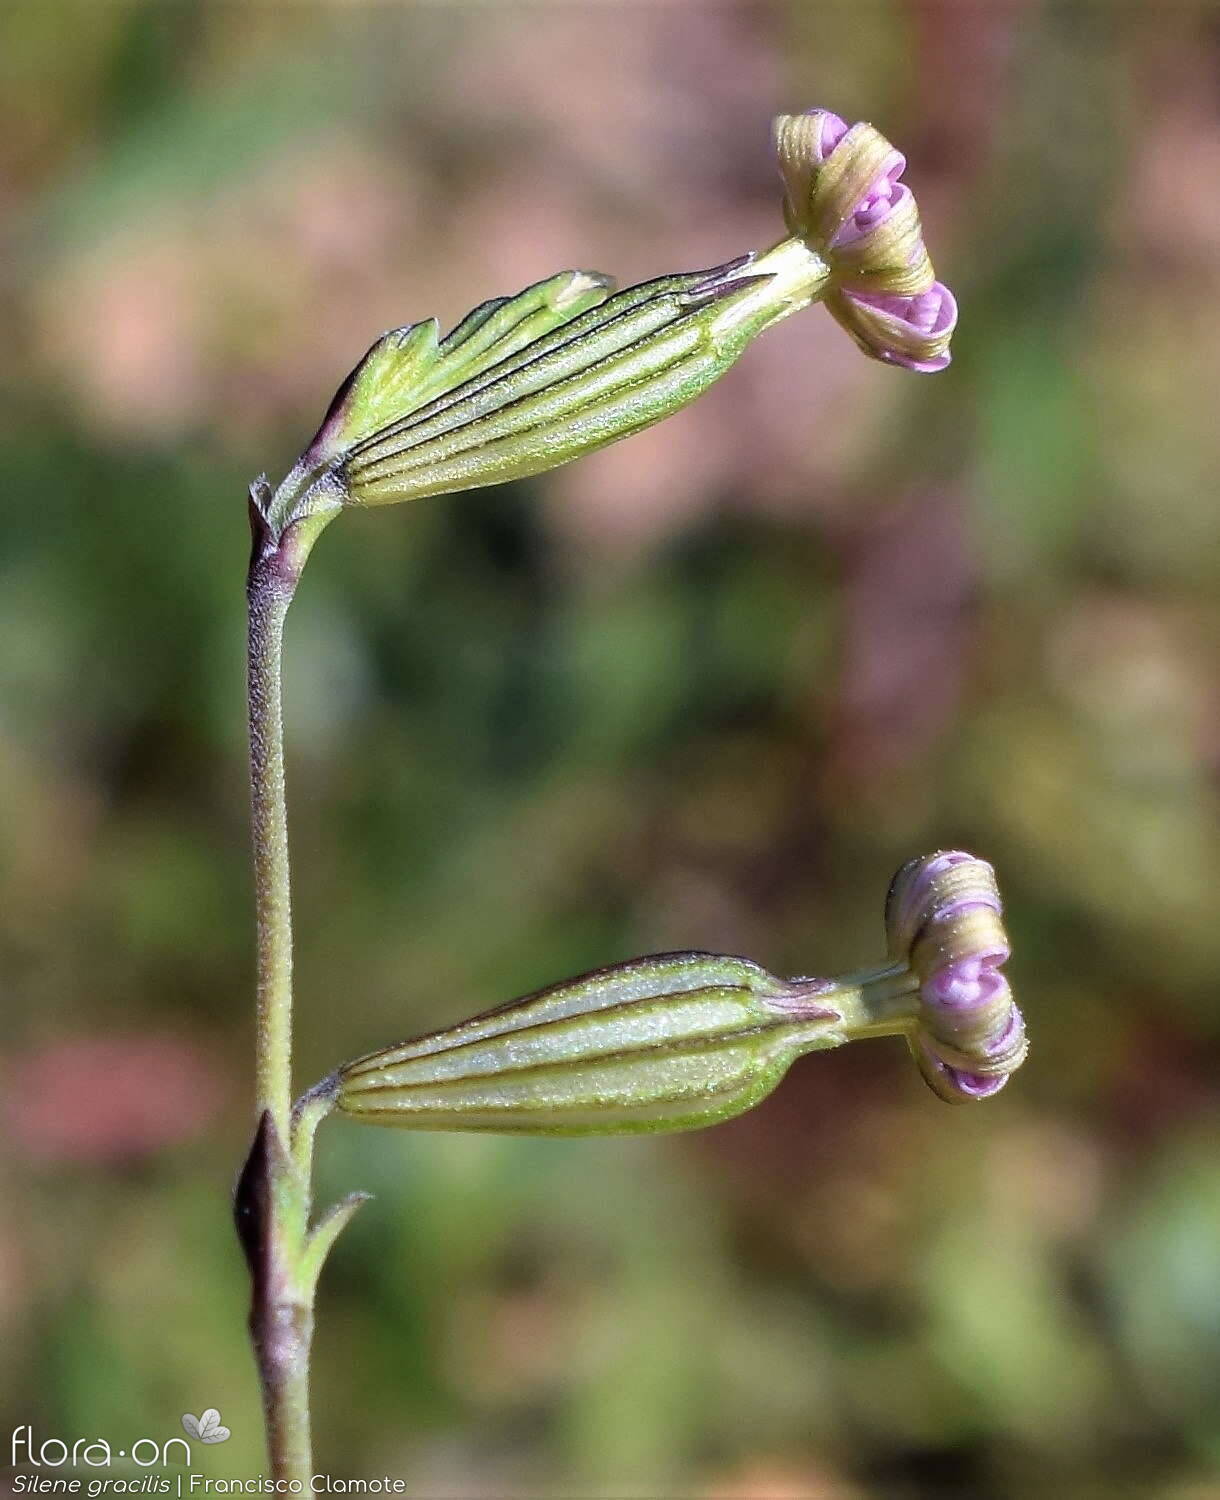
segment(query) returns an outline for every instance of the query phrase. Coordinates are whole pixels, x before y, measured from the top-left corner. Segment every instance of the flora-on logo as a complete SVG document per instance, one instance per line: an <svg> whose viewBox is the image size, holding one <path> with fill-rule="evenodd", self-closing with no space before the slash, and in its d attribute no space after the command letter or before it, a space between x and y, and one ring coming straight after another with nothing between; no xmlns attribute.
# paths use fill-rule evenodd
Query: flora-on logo
<svg viewBox="0 0 1220 1500"><path fill-rule="evenodd" d="M185 1438L171 1438L162 1443L147 1437L138 1438L127 1448L114 1449L105 1438L79 1438L72 1442L58 1437L43 1438L35 1434L30 1424L23 1424L11 1433L10 1456L12 1467L24 1466L57 1468L72 1465L92 1467L111 1467L115 1459L128 1459L140 1468L167 1467L172 1462L191 1467L191 1450ZM19 1493L33 1493L24 1487Z"/></svg>
<svg viewBox="0 0 1220 1500"><path fill-rule="evenodd" d="M229 1439L231 1433L229 1428L221 1423L219 1410L209 1407L198 1418L189 1413L183 1415L181 1419L182 1425L189 1436L205 1444L221 1443Z"/></svg>

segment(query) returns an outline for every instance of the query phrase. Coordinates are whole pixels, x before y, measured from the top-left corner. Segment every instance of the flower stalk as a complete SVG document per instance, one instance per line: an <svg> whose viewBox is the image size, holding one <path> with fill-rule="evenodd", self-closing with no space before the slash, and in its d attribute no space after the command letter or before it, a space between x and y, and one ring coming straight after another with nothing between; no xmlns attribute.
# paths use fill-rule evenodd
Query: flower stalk
<svg viewBox="0 0 1220 1500"><path fill-rule="evenodd" d="M235 1212L252 1279L250 1328L262 1385L269 1455L274 1477L307 1481L312 1471L308 1387L316 1271L307 1264L313 1121L304 1135L292 1113L292 920L283 734L282 657L284 623L312 543L335 512L317 511L277 533L267 516L269 490L261 481L250 488L252 551L247 582L248 644L248 695L256 944L256 1103L260 1125L237 1188Z"/></svg>
<svg viewBox="0 0 1220 1500"><path fill-rule="evenodd" d="M313 1134L328 1113L417 1128L549 1134L632 1133L696 1128L742 1112L771 1092L797 1055L867 1036L905 1034L927 1079L945 1099L981 1098L999 1088L1024 1055L1024 1031L998 967L1008 955L990 868L961 853L909 865L891 893L890 958L879 967L835 980L779 979L747 959L692 953L636 960L566 981L458 1026L351 1061L292 1104L292 931L281 672L285 619L315 540L342 509L388 504L536 475L634 433L682 408L722 376L765 328L821 300L870 356L922 372L946 366L957 307L933 274L899 154L874 130L819 110L775 122L789 234L769 250L617 291L604 275L570 270L477 307L444 337L432 319L383 334L342 384L312 440L278 488L261 478L250 489L252 552L248 577L248 695L256 931L256 1134L236 1188L235 1217L252 1279L250 1326L263 1392L271 1478L310 1485L309 1366L316 1286L328 1253L366 1195L353 1193L311 1223Z"/></svg>

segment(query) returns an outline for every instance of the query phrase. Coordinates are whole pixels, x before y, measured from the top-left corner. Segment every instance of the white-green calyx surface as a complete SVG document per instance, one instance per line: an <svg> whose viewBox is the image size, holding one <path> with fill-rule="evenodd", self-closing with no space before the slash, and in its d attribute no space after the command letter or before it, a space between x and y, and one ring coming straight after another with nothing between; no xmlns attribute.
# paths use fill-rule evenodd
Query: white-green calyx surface
<svg viewBox="0 0 1220 1500"><path fill-rule="evenodd" d="M277 535L295 520L352 506L380 505L519 479L553 468L651 425L686 405L729 369L757 333L817 299L828 275L824 261L800 239L787 239L763 255L749 255L710 270L670 275L613 294L609 278L583 271L562 272L515 295L480 305L443 338L434 319L393 330L377 341L342 386L310 446L273 495L262 489L262 512Z"/></svg>
<svg viewBox="0 0 1220 1500"><path fill-rule="evenodd" d="M793 1061L804 1052L834 1047L861 1035L905 1031L915 1024L918 982L901 963L835 981L778 978L748 959L702 953L677 953L641 959L586 974L445 1030L375 1052L339 1070L335 1099L341 1112L374 1123L422 1129L475 1130L556 1135L627 1134L691 1129L715 1123L747 1110L772 1091Z"/></svg>

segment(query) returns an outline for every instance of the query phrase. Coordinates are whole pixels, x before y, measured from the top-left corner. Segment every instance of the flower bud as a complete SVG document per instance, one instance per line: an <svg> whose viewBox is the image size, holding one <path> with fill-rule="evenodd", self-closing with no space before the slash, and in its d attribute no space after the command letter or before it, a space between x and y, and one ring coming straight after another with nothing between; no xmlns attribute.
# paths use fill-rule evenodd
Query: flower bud
<svg viewBox="0 0 1220 1500"><path fill-rule="evenodd" d="M912 860L896 875L887 898L886 925L891 956L906 962L919 983L919 1024L908 1034L911 1049L926 1080L941 1097L955 1103L996 1094L1024 1059L1027 1048L1024 1023L1000 968L1011 952L1001 918L1002 908L992 866L966 853L952 850Z"/></svg>
<svg viewBox="0 0 1220 1500"><path fill-rule="evenodd" d="M838 979L778 978L746 958L686 952L638 959L552 986L459 1025L371 1053L342 1067L321 1091L340 1111L368 1122L418 1128L563 1135L640 1133L692 1129L730 1118L765 1098L800 1054L876 1035L905 1035L924 1075L944 1099L978 1098L995 1091L1024 1056L1024 1030L997 966L1008 954L990 867L966 855L950 854L914 861L896 876L886 905L891 961Z"/></svg>
<svg viewBox="0 0 1220 1500"><path fill-rule="evenodd" d="M869 356L921 372L944 368L956 319L955 299L933 276L913 196L900 179L906 160L872 127L819 110L776 119L775 138L786 188L784 211L791 237L713 269L667 276L614 294L608 277L566 270L511 297L484 302L443 338L435 318L393 330L377 341L341 387L307 450L273 494L254 493L258 522L273 546L293 523L316 516L321 526L342 507L381 505L533 476L619 440L681 409L726 372L760 331L824 296L832 313Z"/></svg>
<svg viewBox="0 0 1220 1500"><path fill-rule="evenodd" d="M832 279L823 299L834 316L869 356L917 371L936 371L949 364L949 346L958 314L950 291L936 280L923 239L917 204L909 188L900 181L906 159L872 126L862 122L851 126L830 111L814 110L801 115L779 115L774 124L774 138L785 189L784 216L791 232L827 261Z"/></svg>

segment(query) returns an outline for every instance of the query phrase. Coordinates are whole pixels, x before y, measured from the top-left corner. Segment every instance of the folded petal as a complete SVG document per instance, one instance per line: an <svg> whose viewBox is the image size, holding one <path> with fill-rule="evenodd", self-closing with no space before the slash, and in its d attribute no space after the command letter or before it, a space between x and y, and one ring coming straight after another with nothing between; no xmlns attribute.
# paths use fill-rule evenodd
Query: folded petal
<svg viewBox="0 0 1220 1500"><path fill-rule="evenodd" d="M927 290L913 296L868 293L835 288L824 299L830 312L870 357L917 372L937 372L951 363L950 344L957 320L957 304L952 294L944 284L935 281Z"/></svg>
<svg viewBox="0 0 1220 1500"><path fill-rule="evenodd" d="M886 925L891 955L907 963L921 985L918 1024L908 1035L909 1045L926 1081L943 1098L953 1103L986 1097L998 1091L1024 1060L1027 1046L1023 1019L1001 970L1011 952L992 866L962 851L950 851L910 861L895 877L887 902Z"/></svg>

